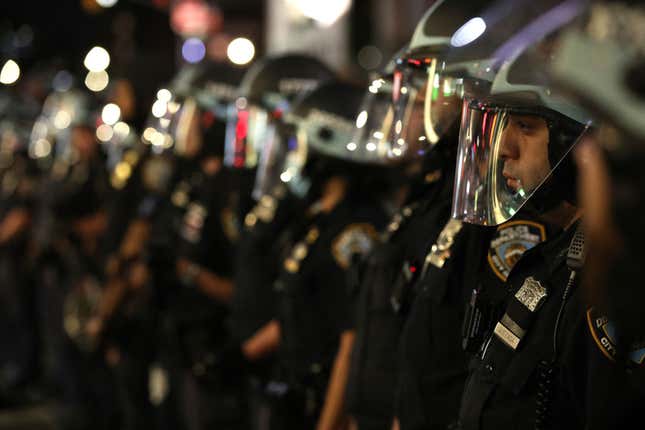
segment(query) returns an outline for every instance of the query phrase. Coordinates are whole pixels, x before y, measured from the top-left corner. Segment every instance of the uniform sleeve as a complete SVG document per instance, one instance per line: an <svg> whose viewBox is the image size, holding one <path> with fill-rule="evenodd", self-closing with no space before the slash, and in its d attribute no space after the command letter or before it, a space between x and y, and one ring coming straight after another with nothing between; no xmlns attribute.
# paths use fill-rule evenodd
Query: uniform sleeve
<svg viewBox="0 0 645 430"><path fill-rule="evenodd" d="M331 300L335 301L332 307L338 310L336 325L339 333L354 329L356 325L355 318L361 272L367 256L373 248L377 240L376 230L370 223L357 223L345 227L333 240L331 246L331 253L334 261L333 268L326 277L331 285L341 286L333 289L337 295Z"/></svg>
<svg viewBox="0 0 645 430"><path fill-rule="evenodd" d="M621 353L616 337L617 331L612 321L592 309L587 311L580 343L584 340L584 344L577 347L585 352L585 364L570 363L570 367L575 365L586 370L584 375L578 375L578 383L584 390L582 394L574 393L584 399L583 410L587 429L630 428L642 418L642 407L645 402L645 385L642 385L645 375L643 360L645 352L641 345L634 345L625 353ZM577 376L574 369L570 372ZM583 376L585 381L579 381Z"/></svg>

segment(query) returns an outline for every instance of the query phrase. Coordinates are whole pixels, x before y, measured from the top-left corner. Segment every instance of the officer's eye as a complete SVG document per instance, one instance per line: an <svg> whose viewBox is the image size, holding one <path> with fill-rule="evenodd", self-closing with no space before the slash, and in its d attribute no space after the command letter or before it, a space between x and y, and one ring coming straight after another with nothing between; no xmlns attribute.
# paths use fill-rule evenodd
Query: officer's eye
<svg viewBox="0 0 645 430"><path fill-rule="evenodd" d="M517 122L517 126L523 131L529 133L532 129L531 125L524 121L520 120L518 121Z"/></svg>
<svg viewBox="0 0 645 430"><path fill-rule="evenodd" d="M516 116L511 119L511 124L522 133L527 135L532 134L538 131L539 127L544 124L544 120L538 117L526 116Z"/></svg>

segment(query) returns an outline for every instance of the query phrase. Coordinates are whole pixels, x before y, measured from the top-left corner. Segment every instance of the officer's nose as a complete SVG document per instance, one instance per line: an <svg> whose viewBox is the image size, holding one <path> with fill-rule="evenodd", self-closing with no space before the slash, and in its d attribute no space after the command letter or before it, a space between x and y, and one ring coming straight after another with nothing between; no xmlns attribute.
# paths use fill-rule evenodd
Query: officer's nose
<svg viewBox="0 0 645 430"><path fill-rule="evenodd" d="M520 154L518 141L519 137L518 133L513 126L510 120L507 124L502 133L500 141L500 156L503 161L512 160L517 160Z"/></svg>

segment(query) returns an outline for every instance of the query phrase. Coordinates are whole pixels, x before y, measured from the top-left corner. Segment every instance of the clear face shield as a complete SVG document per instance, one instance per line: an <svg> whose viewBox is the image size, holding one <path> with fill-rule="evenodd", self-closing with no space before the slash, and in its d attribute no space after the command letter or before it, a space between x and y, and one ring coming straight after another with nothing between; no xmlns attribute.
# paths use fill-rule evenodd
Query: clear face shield
<svg viewBox="0 0 645 430"><path fill-rule="evenodd" d="M463 94L462 80L443 73L443 64L436 59L431 58L415 59L401 59L395 70L392 92L393 114L389 136L390 148L390 157L395 158L412 159L422 157L435 146L457 121L460 113Z"/></svg>
<svg viewBox="0 0 645 430"><path fill-rule="evenodd" d="M284 162L279 178L281 182L285 183L292 193L300 198L305 198L311 188L312 183L310 179L305 173L305 168L307 163L309 151L307 144L307 139L306 132L294 125L288 125L287 132L284 137L286 143L285 147Z"/></svg>
<svg viewBox="0 0 645 430"><path fill-rule="evenodd" d="M387 157L391 147L389 139L392 133L392 129L394 124L394 110L392 104L392 95L393 83L391 78L383 77L374 80L369 87L356 118L355 129L353 139L347 145L347 150L361 154L377 153Z"/></svg>
<svg viewBox="0 0 645 430"><path fill-rule="evenodd" d="M224 164L231 167L251 169L257 167L266 142L270 142L276 139L277 129L273 118L276 114L268 111L264 108L250 102L245 98L238 98L229 108L226 131Z"/></svg>
<svg viewBox="0 0 645 430"><path fill-rule="evenodd" d="M264 195L272 193L275 188L280 184L284 182L282 175L285 170L285 164L290 152L295 149L297 144L293 126L289 124L280 123L276 125L276 132L269 135L266 140L260 158L257 168L256 178L252 195L254 199L258 200Z"/></svg>
<svg viewBox="0 0 645 430"><path fill-rule="evenodd" d="M516 106L482 98L478 99L467 95L464 101L456 169L452 216L470 223L485 225L498 225L511 219L541 187L547 182L575 145L587 132L591 124L591 117L585 122L579 122L544 107Z"/></svg>
<svg viewBox="0 0 645 430"><path fill-rule="evenodd" d="M307 166L310 159L315 154L333 159L342 160L352 163L383 164L385 159L375 151L371 151L367 148L365 153L361 153L355 146L356 128L354 122L327 112L311 109L305 117L289 116L290 133L285 137L286 147L285 163L280 178L297 197L305 198L312 187L312 181L311 172L307 172Z"/></svg>
<svg viewBox="0 0 645 430"><path fill-rule="evenodd" d="M203 144L200 121L202 112L194 98L189 97L182 100L174 99L167 101L157 100L153 106L152 114L143 133L142 140L152 146L152 152L158 154L171 150L181 157L194 158L200 151Z"/></svg>

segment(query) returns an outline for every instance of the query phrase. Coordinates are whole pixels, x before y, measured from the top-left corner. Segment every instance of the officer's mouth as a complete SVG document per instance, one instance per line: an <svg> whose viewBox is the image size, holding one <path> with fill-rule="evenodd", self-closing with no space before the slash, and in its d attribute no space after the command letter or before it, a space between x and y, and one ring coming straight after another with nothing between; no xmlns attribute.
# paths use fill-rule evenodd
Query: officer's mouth
<svg viewBox="0 0 645 430"><path fill-rule="evenodd" d="M517 178L508 173L509 172L503 171L503 176L506 180L506 184L508 188L512 189L514 191L518 191L521 187L521 181Z"/></svg>

